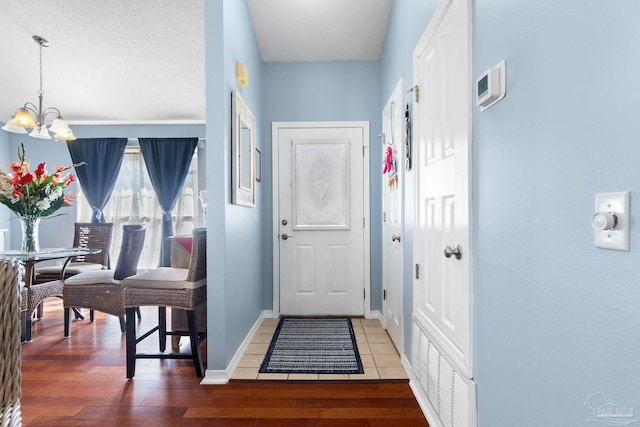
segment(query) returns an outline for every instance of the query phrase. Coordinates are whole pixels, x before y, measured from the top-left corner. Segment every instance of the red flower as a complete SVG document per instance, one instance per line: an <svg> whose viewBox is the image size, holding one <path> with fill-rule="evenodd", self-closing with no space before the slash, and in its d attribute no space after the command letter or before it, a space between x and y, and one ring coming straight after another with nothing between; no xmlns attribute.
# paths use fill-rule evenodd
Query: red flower
<svg viewBox="0 0 640 427"><path fill-rule="evenodd" d="M34 172L35 175L38 176L45 174L45 164L43 161L41 164L40 162L37 168Z"/></svg>
<svg viewBox="0 0 640 427"><path fill-rule="evenodd" d="M34 176L33 175L29 173L19 178L18 183L19 185L23 185L33 181Z"/></svg>

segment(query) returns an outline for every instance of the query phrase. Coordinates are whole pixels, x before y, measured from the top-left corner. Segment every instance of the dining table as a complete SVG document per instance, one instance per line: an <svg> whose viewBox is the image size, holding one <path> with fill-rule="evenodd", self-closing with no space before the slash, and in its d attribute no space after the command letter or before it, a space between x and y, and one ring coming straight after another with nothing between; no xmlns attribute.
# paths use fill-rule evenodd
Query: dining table
<svg viewBox="0 0 640 427"><path fill-rule="evenodd" d="M92 254L99 253L101 249L74 247L66 248L43 248L36 252L25 252L18 250L8 250L0 251L0 258L14 258L21 262L24 266L24 275L23 279L25 288L30 288L33 283L35 275L35 265L39 262L58 260L65 259L61 272L60 281L64 278L65 269L69 262L75 257ZM21 342L31 342L31 319L26 319L25 312L22 311L22 327ZM76 309L76 315L82 316Z"/></svg>

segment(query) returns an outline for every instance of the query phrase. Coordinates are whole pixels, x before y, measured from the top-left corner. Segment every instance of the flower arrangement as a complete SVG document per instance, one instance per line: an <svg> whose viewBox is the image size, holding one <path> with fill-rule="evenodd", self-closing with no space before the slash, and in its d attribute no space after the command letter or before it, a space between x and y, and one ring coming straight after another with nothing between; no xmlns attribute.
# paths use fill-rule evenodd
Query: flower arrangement
<svg viewBox="0 0 640 427"><path fill-rule="evenodd" d="M37 167L32 173L29 169L29 163L26 159L24 144L20 144L18 152L18 161L9 164L10 174L0 169L0 202L21 217L30 217L41 218L50 216L63 206L70 206L75 198L74 194L65 194L65 188L75 181L75 175L71 173L63 173L73 168L85 164L84 162L67 166L56 166L53 175L47 172L45 163L39 163Z"/></svg>
<svg viewBox="0 0 640 427"><path fill-rule="evenodd" d="M10 174L0 169L0 202L14 212L20 219L22 230L22 240L21 251L26 252L39 252L38 229L40 219L50 216L63 206L70 206L76 196L72 194L65 194L65 188L75 181L75 175L65 172L75 167L84 165L84 162L67 166L57 166L53 174L48 173L44 162L39 164L32 173L29 169L29 163L26 159L24 144L21 143L18 152L18 161L9 164Z"/></svg>

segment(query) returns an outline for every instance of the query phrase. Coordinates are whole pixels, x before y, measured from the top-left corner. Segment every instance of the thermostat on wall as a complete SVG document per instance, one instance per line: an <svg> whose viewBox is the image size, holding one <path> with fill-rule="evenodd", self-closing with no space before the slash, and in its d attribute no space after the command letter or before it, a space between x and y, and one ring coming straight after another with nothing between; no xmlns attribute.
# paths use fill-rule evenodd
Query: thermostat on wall
<svg viewBox="0 0 640 427"><path fill-rule="evenodd" d="M506 66L505 61L501 61L500 63L486 71L485 73L478 78L476 87L477 91L476 104L483 111L502 99L503 99L506 93Z"/></svg>

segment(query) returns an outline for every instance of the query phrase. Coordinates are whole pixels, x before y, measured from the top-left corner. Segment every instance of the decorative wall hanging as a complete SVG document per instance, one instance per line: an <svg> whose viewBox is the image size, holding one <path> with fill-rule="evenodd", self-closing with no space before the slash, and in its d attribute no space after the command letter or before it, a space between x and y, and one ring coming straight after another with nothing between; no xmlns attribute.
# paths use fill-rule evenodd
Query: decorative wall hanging
<svg viewBox="0 0 640 427"><path fill-rule="evenodd" d="M388 145L386 151L385 159L384 163L383 174L387 174L389 188L395 188L398 183L397 167L394 154L394 150L392 145Z"/></svg>
<svg viewBox="0 0 640 427"><path fill-rule="evenodd" d="M412 154L411 156L412 150L411 131L410 114L410 110L409 105L407 102L405 112L405 140L406 170L409 171L412 169Z"/></svg>

